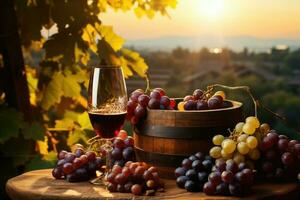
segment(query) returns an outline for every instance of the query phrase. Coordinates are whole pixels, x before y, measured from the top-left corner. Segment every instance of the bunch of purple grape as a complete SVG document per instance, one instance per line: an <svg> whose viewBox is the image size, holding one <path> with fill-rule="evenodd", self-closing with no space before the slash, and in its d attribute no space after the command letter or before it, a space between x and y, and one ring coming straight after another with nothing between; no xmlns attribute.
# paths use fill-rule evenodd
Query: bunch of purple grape
<svg viewBox="0 0 300 200"><path fill-rule="evenodd" d="M161 180L155 167L148 166L145 162L136 162L128 161L123 168L118 165L114 165L110 173L108 174L107 179L109 183L107 187L110 192L131 193L135 195L140 195L144 193L147 195L154 195L155 191L164 187L163 181Z"/></svg>
<svg viewBox="0 0 300 200"><path fill-rule="evenodd" d="M203 187L203 192L208 195L224 195L243 196L249 189L253 185L254 179L254 174L253 170L249 169L245 163L236 164L232 159L225 161L221 159L216 161L213 171L209 174L208 178L208 182L205 183Z"/></svg>
<svg viewBox="0 0 300 200"><path fill-rule="evenodd" d="M129 161L135 161L134 143L134 139L130 136L127 136L127 135L126 131L121 130L118 136L113 141L113 149L110 155L111 157L111 166L114 165L118 165L122 167L123 167L126 162Z"/></svg>
<svg viewBox="0 0 300 200"><path fill-rule="evenodd" d="M265 178L274 179L281 181L297 180L297 176L300 170L300 143L296 140L289 140L288 136L282 135L278 135L275 130L271 130L262 140L260 146L261 154L261 161L260 165L262 174Z"/></svg>
<svg viewBox="0 0 300 200"><path fill-rule="evenodd" d="M137 124L140 120L146 116L147 108L152 109L173 110L175 107L176 103L174 99L170 99L162 88L156 88L151 91L150 96L144 93L143 89L138 89L133 92L132 93L129 100L127 104L127 120L131 121L132 124Z"/></svg>
<svg viewBox="0 0 300 200"><path fill-rule="evenodd" d="M181 103L183 106L183 108L177 108L180 110L201 110L216 109L230 107L232 106L232 103L229 101L224 101L225 99L225 93L222 91L218 91L213 95L209 98L205 94L205 92L200 89L196 89L195 91L194 89L193 95L189 95L185 96L182 103Z"/></svg>
<svg viewBox="0 0 300 200"><path fill-rule="evenodd" d="M207 180L208 176L212 169L213 163L213 159L209 156L205 156L203 153L199 152L193 155L192 155L188 158L186 158L182 161L181 166L176 169L175 170L175 174L177 186L181 188L185 188L187 191L191 192L195 192L202 191L203 185Z"/></svg>
<svg viewBox="0 0 300 200"><path fill-rule="evenodd" d="M85 152L82 147L78 147L75 151L74 153L69 152L65 151L64 150L58 153L58 161L55 167L52 171L52 174L54 178L59 179L65 178L67 181L72 182L86 181L90 179L91 178L96 176L96 171L101 169L104 164L105 163L101 157L97 157L95 152L91 151L89 151Z"/></svg>

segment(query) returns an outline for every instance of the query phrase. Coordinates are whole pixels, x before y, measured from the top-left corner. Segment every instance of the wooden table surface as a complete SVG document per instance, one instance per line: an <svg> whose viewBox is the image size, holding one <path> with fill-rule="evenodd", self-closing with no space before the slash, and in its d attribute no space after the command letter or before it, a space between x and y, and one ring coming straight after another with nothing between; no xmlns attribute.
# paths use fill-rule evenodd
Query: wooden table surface
<svg viewBox="0 0 300 200"><path fill-rule="evenodd" d="M166 190L165 192L157 192L155 196L151 197L147 196L136 196L126 193L111 193L102 187L93 185L87 182L74 183L70 183L64 180L56 180L52 177L50 168L45 170L39 170L28 172L7 181L6 190L11 199L16 200L68 200L72 199L77 200L91 200L114 199L118 200L137 199L188 199L192 200L207 199L225 200L230 199L240 199L238 198L219 196L207 196L203 193L189 193L182 189L177 188L174 180L165 180ZM276 184L267 183L263 184L257 184L251 188L251 195L241 199L289 199L287 200L296 199L300 199L300 188L298 184L294 183Z"/></svg>

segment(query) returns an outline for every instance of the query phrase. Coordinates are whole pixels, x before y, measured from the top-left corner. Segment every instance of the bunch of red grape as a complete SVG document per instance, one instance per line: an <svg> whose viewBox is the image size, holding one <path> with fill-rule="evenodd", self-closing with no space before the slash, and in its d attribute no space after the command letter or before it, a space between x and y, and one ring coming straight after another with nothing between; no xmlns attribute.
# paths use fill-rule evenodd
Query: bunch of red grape
<svg viewBox="0 0 300 200"><path fill-rule="evenodd" d="M53 177L57 179L60 179L65 178L67 181L72 182L86 181L90 179L91 178L96 176L96 171L101 169L104 164L104 160L99 157L97 157L95 152L91 151L89 151L85 152L83 148L79 147L77 147L74 153L69 152L65 151L64 150L58 153L58 161L55 167L52 172Z"/></svg>
<svg viewBox="0 0 300 200"><path fill-rule="evenodd" d="M111 164L114 165L118 165L122 167L128 161L135 161L134 143L134 139L130 136L128 136L126 131L125 130L121 130L118 135L113 141L113 150L112 150L110 155L111 157Z"/></svg>
<svg viewBox="0 0 300 200"><path fill-rule="evenodd" d="M229 101L225 101L225 93L222 91L218 91L213 95L209 98L205 93L205 92L200 89L196 89L193 93L193 95L189 95L185 96L182 102L178 103L178 110L182 111L185 110L200 110L217 109L222 108L231 107L233 106L231 102Z"/></svg>
<svg viewBox="0 0 300 200"><path fill-rule="evenodd" d="M277 134L275 130L271 130L262 140L260 146L262 157L260 165L261 169L261 174L265 177L271 179L275 179L281 181L297 180L297 176L300 171L300 143L296 140L291 140L286 136Z"/></svg>
<svg viewBox="0 0 300 200"><path fill-rule="evenodd" d="M175 170L175 174L177 186L181 188L185 188L187 191L192 192L202 191L203 185L207 180L208 176L212 169L213 163L213 159L209 156L205 156L203 153L199 152L195 154L190 156L189 158L185 158L182 162L181 167L179 167Z"/></svg>
<svg viewBox="0 0 300 200"><path fill-rule="evenodd" d="M151 109L172 110L175 108L176 104L175 100L168 97L165 92L162 88L156 88L151 91L150 96L144 93L143 89L138 89L133 92L132 93L129 100L127 104L127 119L131 121L132 124L136 124L138 123L140 119L144 118L146 116L147 108Z"/></svg>
<svg viewBox="0 0 300 200"><path fill-rule="evenodd" d="M118 165L114 165L110 173L108 174L107 179L109 183L107 187L110 192L131 193L135 195L141 195L145 193L147 195L154 195L155 191L164 188L164 183L160 178L157 169L153 167L148 166L145 162L136 162L128 161L123 168Z"/></svg>
<svg viewBox="0 0 300 200"><path fill-rule="evenodd" d="M208 195L224 195L243 196L247 192L254 181L254 173L251 169L247 168L245 163L236 164L233 160L228 160L226 161L219 159L216 163L214 167L213 172L210 173L208 177L208 182L205 183L203 187L203 192Z"/></svg>

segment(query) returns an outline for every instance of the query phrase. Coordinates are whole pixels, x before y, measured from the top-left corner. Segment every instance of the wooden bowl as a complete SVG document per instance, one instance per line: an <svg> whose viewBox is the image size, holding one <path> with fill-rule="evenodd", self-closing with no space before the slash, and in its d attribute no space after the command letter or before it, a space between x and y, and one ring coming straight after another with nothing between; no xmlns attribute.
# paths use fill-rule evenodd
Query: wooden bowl
<svg viewBox="0 0 300 200"><path fill-rule="evenodd" d="M182 160L192 154L201 151L207 154L212 144L211 140L214 135L218 134L229 135L228 129L234 128L235 124L243 120L242 103L235 101L229 101L234 105L231 107L212 110L197 110L189 111L167 110L155 110L149 109L147 112L147 117L139 122L134 128L135 149L138 161L144 161L159 168L161 177L168 178L174 177L174 169L179 166Z"/></svg>

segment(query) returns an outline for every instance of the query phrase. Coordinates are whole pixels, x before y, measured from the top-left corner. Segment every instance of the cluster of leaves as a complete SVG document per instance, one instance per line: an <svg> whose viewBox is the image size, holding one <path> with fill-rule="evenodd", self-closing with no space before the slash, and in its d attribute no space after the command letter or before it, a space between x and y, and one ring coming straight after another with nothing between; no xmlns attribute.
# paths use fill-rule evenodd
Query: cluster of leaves
<svg viewBox="0 0 300 200"><path fill-rule="evenodd" d="M143 58L136 52L122 47L126 40L114 33L113 27L102 23L100 14L110 9L125 11L134 11L137 17L146 16L151 19L157 12L167 16L167 9L176 7L176 0L78 0L74 1L68 0L17 0L15 5L20 22L20 32L25 56L31 56L31 52L43 52L43 57L39 62L38 66L30 65L26 66L27 79L30 91L30 102L36 112L38 120L30 124L26 122L18 111L7 107L3 97L0 103L0 124L1 128L0 143L10 144L10 140L15 137L33 140L40 155L31 159L28 169L32 169L36 165L45 166L43 161L53 161L56 150L63 145L70 147L77 142L85 143L92 134L92 128L85 110L87 105L86 98L89 74L92 57L96 55L101 63L117 65L122 66L126 79L135 73L146 79L148 67ZM23 150L24 160L23 164L31 158L32 152ZM44 38L40 31L50 34Z"/></svg>

